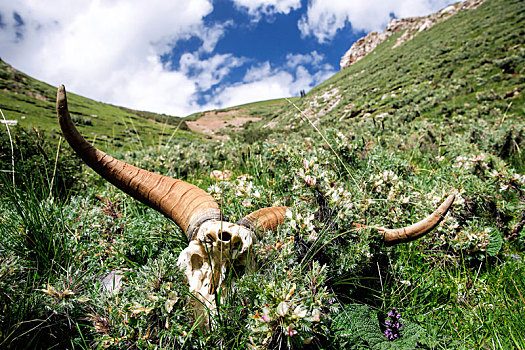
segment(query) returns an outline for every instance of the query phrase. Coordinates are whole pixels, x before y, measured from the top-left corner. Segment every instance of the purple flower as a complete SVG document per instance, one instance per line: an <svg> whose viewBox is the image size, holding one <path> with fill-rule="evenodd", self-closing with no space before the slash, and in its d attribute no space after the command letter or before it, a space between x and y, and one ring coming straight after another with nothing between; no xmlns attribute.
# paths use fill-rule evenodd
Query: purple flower
<svg viewBox="0 0 525 350"><path fill-rule="evenodd" d="M395 308L394 306L391 311L389 311L387 315L389 315L387 316L395 319L399 319L401 316L401 315Z"/></svg>
<svg viewBox="0 0 525 350"><path fill-rule="evenodd" d="M401 315L395 308L391 308L393 309L387 313L387 316L391 319L386 319L385 324L387 327L384 333L387 339L391 341L397 339L401 336L400 331L404 324L398 321L401 317Z"/></svg>

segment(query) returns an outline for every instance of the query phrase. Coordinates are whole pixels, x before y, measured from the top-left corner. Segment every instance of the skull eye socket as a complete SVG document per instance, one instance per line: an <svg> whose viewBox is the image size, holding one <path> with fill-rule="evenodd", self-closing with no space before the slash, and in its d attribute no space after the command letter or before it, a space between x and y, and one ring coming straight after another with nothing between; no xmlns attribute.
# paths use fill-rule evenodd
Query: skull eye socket
<svg viewBox="0 0 525 350"><path fill-rule="evenodd" d="M229 242L231 240L232 236L229 232L225 231L221 231L219 234L219 239L224 242Z"/></svg>

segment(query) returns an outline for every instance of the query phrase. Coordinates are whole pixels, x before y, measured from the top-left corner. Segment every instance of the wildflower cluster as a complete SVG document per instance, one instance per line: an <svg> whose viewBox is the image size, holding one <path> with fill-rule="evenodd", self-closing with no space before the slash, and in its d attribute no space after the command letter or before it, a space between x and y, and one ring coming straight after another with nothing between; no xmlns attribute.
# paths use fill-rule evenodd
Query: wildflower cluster
<svg viewBox="0 0 525 350"><path fill-rule="evenodd" d="M491 238L491 233L492 229L488 227L483 228L479 228L475 226L470 226L462 229L450 240L454 248L458 250L463 250L469 253L481 252L485 252L488 245L489 245Z"/></svg>
<svg viewBox="0 0 525 350"><path fill-rule="evenodd" d="M316 241L318 237L318 234L315 229L315 216L313 213L307 214L302 214L298 211L292 208L287 210L286 215L287 219L289 219L288 223L292 229L297 231L306 236L309 241Z"/></svg>
<svg viewBox="0 0 525 350"><path fill-rule="evenodd" d="M453 167L472 171L475 170L487 170L489 167L488 162L489 158L486 154L482 153L477 155L461 156L456 157Z"/></svg>
<svg viewBox="0 0 525 350"><path fill-rule="evenodd" d="M101 348L116 347L127 347L132 344L136 344L144 348L152 348L161 338L168 339L175 344L182 344L186 335L179 330L188 328L193 320L183 311L188 302L187 291L182 272L172 268L176 263L177 256L170 252L164 252L156 259L152 259L135 273L129 275L134 277L125 283L122 292L114 295L108 294L103 297L104 303L101 307L92 308L90 315L95 330L98 334L98 344ZM158 327L151 327L150 322L153 317L158 321Z"/></svg>
<svg viewBox="0 0 525 350"><path fill-rule="evenodd" d="M298 181L295 188L298 188L304 185L314 187L318 185L322 186L324 182L327 182L329 176L326 170L322 166L316 156L306 159L302 160L302 167L299 168L296 174Z"/></svg>
<svg viewBox="0 0 525 350"><path fill-rule="evenodd" d="M210 178L219 181L226 181L230 180L231 176L232 176L232 172L229 170L219 171L221 170L213 170L210 174Z"/></svg>
<svg viewBox="0 0 525 350"><path fill-rule="evenodd" d="M355 136L354 132L349 132L345 134L340 131L328 130L327 133L330 138L333 139L333 146L336 151L348 165L358 165L359 161L359 155L360 147L352 140Z"/></svg>
<svg viewBox="0 0 525 350"><path fill-rule="evenodd" d="M217 180L218 182L210 186L207 191L218 201L228 203L239 202L245 207L251 207L254 201L258 201L262 199L262 195L263 189L257 186L251 181L253 177L247 174L245 174L238 176L234 179L231 171L227 170L223 172L215 170L211 173L210 178Z"/></svg>
<svg viewBox="0 0 525 350"><path fill-rule="evenodd" d="M328 189L326 195L328 199L331 206L337 209L337 215L340 219L344 219L349 212L353 209L354 205L352 199L352 195L350 191L343 187L334 185Z"/></svg>
<svg viewBox="0 0 525 350"><path fill-rule="evenodd" d="M377 174L370 179L370 183L372 184L373 191L379 196L384 196L389 199L396 198L398 194L402 189L404 185L397 175L391 170L385 170L378 174Z"/></svg>
<svg viewBox="0 0 525 350"><path fill-rule="evenodd" d="M251 316L251 329L253 333L252 343L255 348L257 344L273 346L280 343L295 344L299 346L311 343L316 333L327 326L324 323L326 314L330 309L334 311L332 296L323 285L326 278L327 269L326 265L322 265L315 261L308 269L305 276L300 277L298 273L300 269L288 269L280 271L276 271L271 275L266 277L267 282L261 287L259 280L258 293L255 304L259 306Z"/></svg>
<svg viewBox="0 0 525 350"><path fill-rule="evenodd" d="M525 174L519 174L512 171L500 171L493 169L488 175L495 180L499 185L499 191L502 192L507 190L510 188L519 189L517 190L523 191L525 186Z"/></svg>

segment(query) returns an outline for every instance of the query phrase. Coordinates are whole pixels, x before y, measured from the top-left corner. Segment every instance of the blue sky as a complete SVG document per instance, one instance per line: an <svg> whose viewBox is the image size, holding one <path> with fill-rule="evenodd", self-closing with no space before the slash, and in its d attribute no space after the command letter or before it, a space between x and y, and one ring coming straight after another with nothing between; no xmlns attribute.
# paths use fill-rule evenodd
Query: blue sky
<svg viewBox="0 0 525 350"><path fill-rule="evenodd" d="M68 90L101 101L133 108L183 116L198 111L281 97L297 96L301 90L309 90L338 71L340 58L355 40L373 30L383 30L390 18L425 15L436 11L453 2L449 0L208 0L75 0L20 1L0 0L0 57L25 73L54 85L64 83Z"/></svg>

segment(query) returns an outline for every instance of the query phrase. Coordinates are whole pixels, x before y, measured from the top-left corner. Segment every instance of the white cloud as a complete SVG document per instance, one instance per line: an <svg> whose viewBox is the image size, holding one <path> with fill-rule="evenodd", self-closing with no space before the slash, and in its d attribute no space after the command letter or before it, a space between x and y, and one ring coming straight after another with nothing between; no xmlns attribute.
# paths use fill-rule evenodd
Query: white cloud
<svg viewBox="0 0 525 350"><path fill-rule="evenodd" d="M301 0L233 0L234 4L239 8L246 9L250 15L254 17L257 21L263 15L288 14L290 11L299 9L301 6Z"/></svg>
<svg viewBox="0 0 525 350"><path fill-rule="evenodd" d="M428 15L437 11L456 1L457 0L387 0L365 1L316 0L311 0L308 6L307 13L299 21L298 26L303 36L314 36L321 43L329 41L334 37L338 30L342 29L350 22L354 31L363 31L367 32L375 30L383 30L389 21L391 12L399 18Z"/></svg>
<svg viewBox="0 0 525 350"><path fill-rule="evenodd" d="M265 62L253 66L248 69L244 77L242 82L225 87L218 91L212 100L210 105L225 107L238 105L251 102L272 99L294 96L297 96L301 90L308 90L327 79L336 72L330 65L320 65L319 63L315 74L310 73L308 69L299 63L308 64L316 63L318 53L314 50L312 53L304 55L286 55L299 64L292 67L286 63L283 67L272 68L270 62Z"/></svg>
<svg viewBox="0 0 525 350"><path fill-rule="evenodd" d="M286 64L288 68L293 68L300 65L310 64L317 68L325 59L324 55L320 54L315 50L308 54L293 54L289 53L286 57L287 62Z"/></svg>
<svg viewBox="0 0 525 350"><path fill-rule="evenodd" d="M159 61L158 56L153 56L148 59L148 64L143 67L135 67L135 69L128 79L123 78L124 74L130 74L123 71L117 72L104 82L104 87L96 86L92 90L98 89L108 101L114 104L144 110L153 111L175 115L185 115L192 111L200 109L195 99L195 94L197 90L195 83L186 77L183 73L175 71L167 71Z"/></svg>
<svg viewBox="0 0 525 350"><path fill-rule="evenodd" d="M195 93L204 83L205 77L190 78L181 71L172 71L161 63L159 57L169 52L177 40L196 36L202 38L203 44L199 52L211 53L228 23L207 28L201 20L213 10L211 0L173 1L152 0L145 2L138 0L93 1L79 0L73 2L64 0L46 1L27 1L15 1L0 8L3 27L0 31L0 51L4 60L15 65L19 69L37 78L56 85L64 83L69 90L96 99L135 108L179 115L184 115L198 108ZM221 66L221 70L210 75L215 81L224 76L228 64L215 63L214 67ZM25 25L17 26L14 17L15 11L22 19ZM224 57L209 57L209 62L224 61Z"/></svg>
<svg viewBox="0 0 525 350"><path fill-rule="evenodd" d="M271 63L267 61L256 65L252 66L247 70L243 79L244 84L245 83L250 83L255 82L272 75L272 69L270 64Z"/></svg>
<svg viewBox="0 0 525 350"><path fill-rule="evenodd" d="M216 45L220 39L224 36L226 28L233 26L234 22L230 20L220 24L216 24L210 28L205 27L201 29L198 36L203 40L203 44L199 51L206 53L210 53L214 50Z"/></svg>
<svg viewBox="0 0 525 350"><path fill-rule="evenodd" d="M218 54L206 59L201 59L196 53L184 53L180 59L180 70L185 76L195 80L196 85L200 90L205 91L209 89L220 82L229 74L231 69L243 65L246 61L245 59L236 57L230 54Z"/></svg>

